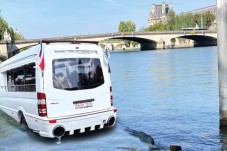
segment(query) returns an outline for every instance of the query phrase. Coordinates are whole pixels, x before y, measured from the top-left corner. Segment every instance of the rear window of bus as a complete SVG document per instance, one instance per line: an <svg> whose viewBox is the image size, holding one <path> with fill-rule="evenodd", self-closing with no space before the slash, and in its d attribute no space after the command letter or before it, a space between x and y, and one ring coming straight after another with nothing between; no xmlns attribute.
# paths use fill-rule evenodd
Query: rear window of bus
<svg viewBox="0 0 227 151"><path fill-rule="evenodd" d="M57 89L72 90L81 90L95 88L104 84L104 78L102 69L100 61L98 58L69 58L67 59L57 59L53 60L52 64L53 68L53 87Z"/></svg>

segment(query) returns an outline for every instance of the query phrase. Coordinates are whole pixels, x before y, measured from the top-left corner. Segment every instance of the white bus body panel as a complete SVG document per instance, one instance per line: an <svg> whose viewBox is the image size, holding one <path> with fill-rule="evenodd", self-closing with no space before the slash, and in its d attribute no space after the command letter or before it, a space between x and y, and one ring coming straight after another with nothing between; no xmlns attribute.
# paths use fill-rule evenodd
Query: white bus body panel
<svg viewBox="0 0 227 151"><path fill-rule="evenodd" d="M80 133L84 132L86 128L93 130L96 128L103 128L111 116L116 119L116 109L111 104L111 95L110 89L111 85L110 76L108 70L108 65L105 64L101 47L93 44L49 44L43 46L45 61L45 68L43 73L39 67L40 60L39 55L41 47L38 45L27 50L9 59L0 65L0 108L20 123L20 119L19 110L23 113L29 128L43 136L54 138L53 129L58 126L62 127L71 134L74 134L74 130L79 130ZM62 59L65 58L96 58L100 59L104 79L104 83L97 87L90 89L70 91L67 90L57 89L53 87L53 68L52 61L55 59ZM7 92L7 81L6 72L11 69L33 62L36 64L36 92ZM38 92L45 93L46 97L47 115L46 117L40 117L38 113L37 102L38 102L37 95ZM93 100L91 107L76 109L75 107L75 103L86 100ZM56 53L56 49L60 51L65 50L65 53Z"/></svg>
<svg viewBox="0 0 227 151"><path fill-rule="evenodd" d="M36 63L36 67L38 63L38 54L40 49L40 45L30 48L27 52L23 52L19 54L15 57L13 57L7 60L0 65L0 76L1 74L0 81L0 108L10 116L14 118L16 121L20 122L20 117L18 114L19 111L22 111L24 114L35 117L38 117L37 100L37 93L35 92L8 92L7 87L7 70L13 69L26 64L31 63ZM35 69L37 74L36 75L36 89L37 91L41 90L40 84L41 82L40 74L39 69Z"/></svg>
<svg viewBox="0 0 227 151"><path fill-rule="evenodd" d="M110 94L110 88L111 84L110 82L108 70L108 65L106 68L103 62L103 58L102 49L95 45L85 47L80 49L91 50L91 53L77 53L73 52L57 53L58 51L69 50L75 50L76 46L74 45L47 45L45 48L45 56L49 56L45 63L44 80L44 90L46 95L47 109L49 118L53 118L58 117L84 113L91 112L108 109L111 107ZM53 88L53 83L52 76L53 72L52 65L52 60L57 59L61 59L63 58L99 58L101 62L103 74L105 78L105 83L100 86L92 89L80 90L72 90L72 91ZM85 108L79 109L75 109L75 103L78 101L89 100L93 99L95 101L92 101L93 105L92 107Z"/></svg>

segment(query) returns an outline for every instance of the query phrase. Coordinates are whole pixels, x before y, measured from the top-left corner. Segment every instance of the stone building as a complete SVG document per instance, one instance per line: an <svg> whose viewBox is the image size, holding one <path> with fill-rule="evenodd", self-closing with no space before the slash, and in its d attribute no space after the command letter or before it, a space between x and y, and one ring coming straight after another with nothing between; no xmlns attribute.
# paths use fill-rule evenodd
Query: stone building
<svg viewBox="0 0 227 151"><path fill-rule="evenodd" d="M162 4L158 5L152 4L152 8L150 13L149 16L149 20L148 18L149 25L154 25L156 23L161 22L165 22L167 18L167 16L169 12L169 10L173 8L172 2L171 4L167 4L163 2Z"/></svg>

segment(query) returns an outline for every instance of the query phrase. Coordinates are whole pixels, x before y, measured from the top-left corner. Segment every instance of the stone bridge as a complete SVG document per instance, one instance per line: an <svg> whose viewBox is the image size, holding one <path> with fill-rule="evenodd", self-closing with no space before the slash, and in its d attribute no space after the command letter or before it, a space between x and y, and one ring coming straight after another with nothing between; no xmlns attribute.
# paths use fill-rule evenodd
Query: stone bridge
<svg viewBox="0 0 227 151"><path fill-rule="evenodd" d="M140 49L143 50L151 50L159 48L165 48L166 45L171 43L171 39L176 38L183 38L187 39L194 40L194 46L210 46L217 45L217 32L212 30L191 30L189 31L180 31L158 32L135 32L113 33L98 34L86 35L70 36L66 37L46 38L40 39L22 40L16 41L13 43L10 41L0 41L0 54L3 56L8 57L8 55L12 55L13 54L20 49L26 47L33 45L34 45L40 42L40 40L65 40L84 41L88 41L101 42L107 40L116 39L125 40L129 40L137 42L140 44Z"/></svg>
<svg viewBox="0 0 227 151"><path fill-rule="evenodd" d="M194 46L210 46L217 45L217 33L216 31L206 30L197 30L199 31L193 30L189 30L191 31L181 31L161 32L142 32L114 33L95 35L91 35L81 36L77 37L78 40L93 41L100 41L98 42L108 39L116 39L129 40L137 42L141 45L141 50L151 50L156 49L159 44L159 48L165 47L166 44L170 44L171 43L171 39L176 38L182 38L189 39L195 41Z"/></svg>

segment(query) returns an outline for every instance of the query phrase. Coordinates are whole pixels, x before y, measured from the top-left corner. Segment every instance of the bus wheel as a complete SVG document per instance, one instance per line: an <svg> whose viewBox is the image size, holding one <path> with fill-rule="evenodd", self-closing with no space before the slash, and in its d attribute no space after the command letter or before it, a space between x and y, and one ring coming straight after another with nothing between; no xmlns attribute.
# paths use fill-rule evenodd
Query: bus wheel
<svg viewBox="0 0 227 151"><path fill-rule="evenodd" d="M21 120L20 125L20 129L23 131L27 131L28 130L28 126L26 121L24 117L22 117Z"/></svg>

